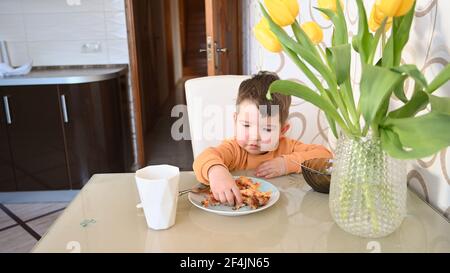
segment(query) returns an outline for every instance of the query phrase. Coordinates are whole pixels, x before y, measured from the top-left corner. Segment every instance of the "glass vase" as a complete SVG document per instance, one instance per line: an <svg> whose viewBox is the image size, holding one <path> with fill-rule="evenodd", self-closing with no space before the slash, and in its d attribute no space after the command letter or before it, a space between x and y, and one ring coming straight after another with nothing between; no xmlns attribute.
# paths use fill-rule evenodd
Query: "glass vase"
<svg viewBox="0 0 450 273"><path fill-rule="evenodd" d="M401 224L406 214L406 199L407 193L406 170L406 161L395 159L382 150L379 138L370 137L354 139L343 135L338 140L336 149L330 188L329 204L332 217L340 228L352 234L369 238L377 238L386 236L395 231Z"/></svg>

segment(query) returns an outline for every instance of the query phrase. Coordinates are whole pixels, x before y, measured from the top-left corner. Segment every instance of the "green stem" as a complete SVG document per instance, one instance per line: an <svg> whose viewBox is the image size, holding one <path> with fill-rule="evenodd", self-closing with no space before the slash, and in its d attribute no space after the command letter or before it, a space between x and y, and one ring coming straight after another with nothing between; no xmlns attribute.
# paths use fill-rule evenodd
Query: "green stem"
<svg viewBox="0 0 450 273"><path fill-rule="evenodd" d="M371 125L373 137L379 137L379 129L378 131L379 124L375 122L376 123L374 123Z"/></svg>
<svg viewBox="0 0 450 273"><path fill-rule="evenodd" d="M353 95L353 91L351 86L350 79L347 79L341 87L343 91L344 102L345 101L354 125L357 127L358 132L362 131L361 130L360 123L360 117L358 113L357 112Z"/></svg>
<svg viewBox="0 0 450 273"><path fill-rule="evenodd" d="M359 134L357 129L352 123L348 114L348 111L342 98L341 94L336 87L337 86L333 86L329 89L331 89L331 93L336 101L336 102L345 122L353 135L357 135Z"/></svg>
<svg viewBox="0 0 450 273"><path fill-rule="evenodd" d="M388 17L386 17L383 21L382 23L375 34L374 38L373 38L370 50L370 52L368 60L368 64L372 65L374 60L375 55L377 50L381 35L384 34L384 31Z"/></svg>
<svg viewBox="0 0 450 273"><path fill-rule="evenodd" d="M331 65L330 64L327 57L325 52L323 48L319 45L317 46L319 49L319 51L324 61L330 69L331 70L334 72Z"/></svg>

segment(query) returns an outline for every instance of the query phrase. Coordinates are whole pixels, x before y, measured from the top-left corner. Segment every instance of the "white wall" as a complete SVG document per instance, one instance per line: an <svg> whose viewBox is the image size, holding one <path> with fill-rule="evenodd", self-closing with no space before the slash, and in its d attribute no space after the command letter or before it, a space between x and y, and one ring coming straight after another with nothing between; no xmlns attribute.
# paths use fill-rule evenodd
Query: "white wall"
<svg viewBox="0 0 450 273"><path fill-rule="evenodd" d="M31 60L35 66L61 65L83 65L128 63L128 51L126 25L124 9L124 0L0 0L0 40L6 40L12 64L17 66ZM96 52L83 52L83 45L100 45L100 50Z"/></svg>
<svg viewBox="0 0 450 273"><path fill-rule="evenodd" d="M405 50L403 56L405 63L414 63L423 71L430 81L450 60L450 33L448 15L450 8L450 1L442 0L418 0L414 24L412 28L410 41ZM450 213L450 150L448 147L432 157L412 162L408 176L408 182L411 188L417 191L420 195L448 217ZM261 16L257 0L243 0L243 6L244 18L243 22L244 28L244 72L250 74L263 70L276 71L282 78L297 80L309 84L309 82L290 60L282 54L273 54L263 49L257 42L252 34L252 28L259 20ZM303 101L294 98L294 104L298 111L297 115L302 123L304 133L300 134L302 141L323 144L333 147L328 138L327 123L318 109ZM330 45L332 27L330 21L326 20L316 11L312 7L317 5L317 0L299 0L301 6L299 18L301 22L314 20L324 28L326 44ZM357 8L354 0L345 0L344 3L350 37L357 32ZM352 62L353 86L357 89L359 85L360 67L359 62ZM450 84L448 83L435 94L450 96ZM364 1L369 13L374 0ZM407 94L411 94L412 86L407 87ZM353 60L357 59L353 55Z"/></svg>

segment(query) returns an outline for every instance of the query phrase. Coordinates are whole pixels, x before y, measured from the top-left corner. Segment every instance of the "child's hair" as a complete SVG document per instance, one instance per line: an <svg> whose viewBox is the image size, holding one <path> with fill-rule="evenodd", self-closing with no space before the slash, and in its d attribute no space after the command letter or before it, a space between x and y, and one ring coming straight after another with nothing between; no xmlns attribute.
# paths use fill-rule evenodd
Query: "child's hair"
<svg viewBox="0 0 450 273"><path fill-rule="evenodd" d="M291 104L291 96L281 94L277 93L272 94L272 100L267 100L266 95L271 84L273 82L280 79L276 73L264 71L260 71L258 74L254 75L249 79L241 83L236 103L238 107L243 101L248 100L256 104L259 108L262 115L272 116L271 106L278 106L280 121L282 125L286 122L289 115L289 108ZM265 106L267 107L260 107Z"/></svg>

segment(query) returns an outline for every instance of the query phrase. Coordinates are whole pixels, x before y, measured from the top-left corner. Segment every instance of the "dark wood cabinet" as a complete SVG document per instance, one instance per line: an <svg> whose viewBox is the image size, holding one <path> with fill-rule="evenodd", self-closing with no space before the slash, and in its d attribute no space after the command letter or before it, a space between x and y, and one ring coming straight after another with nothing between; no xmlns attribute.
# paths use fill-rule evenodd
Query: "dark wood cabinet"
<svg viewBox="0 0 450 273"><path fill-rule="evenodd" d="M16 187L14 175L13 163L10 149L9 142L6 125L7 117L7 109L5 109L5 103L9 103L5 100L7 100L6 93L5 95L0 88L0 191L15 191Z"/></svg>
<svg viewBox="0 0 450 273"><path fill-rule="evenodd" d="M125 152L123 122L123 110L121 103L121 86L120 77L97 82L61 85L45 85L0 87L1 108L0 137L0 191L20 191L80 189L95 173L125 172ZM3 97L6 97L9 108L10 122L7 117Z"/></svg>
<svg viewBox="0 0 450 273"><path fill-rule="evenodd" d="M67 118L64 122L64 129L67 148L68 164L73 189L74 188L81 188L89 179L93 173L111 173L124 171L123 139L121 127L121 116L118 79L105 81L75 85L65 85L59 87L61 101L65 101L67 114Z"/></svg>
<svg viewBox="0 0 450 273"><path fill-rule="evenodd" d="M52 190L69 189L70 185L68 177L60 110L57 87L44 85L40 86L21 86L9 87L4 91L9 101L9 107L11 118L11 123L7 125L7 130L9 137L9 141L16 177L17 190L21 191L44 190Z"/></svg>

